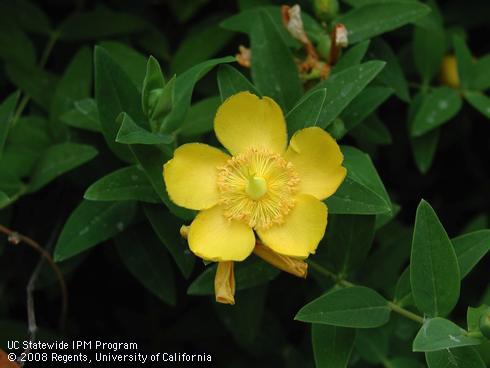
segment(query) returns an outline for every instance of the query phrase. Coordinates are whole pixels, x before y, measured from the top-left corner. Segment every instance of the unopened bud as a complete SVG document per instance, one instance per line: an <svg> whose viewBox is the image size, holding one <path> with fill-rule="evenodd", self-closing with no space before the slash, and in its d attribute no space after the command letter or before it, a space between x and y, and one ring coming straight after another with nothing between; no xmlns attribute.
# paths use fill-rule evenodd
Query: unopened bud
<svg viewBox="0 0 490 368"><path fill-rule="evenodd" d="M282 6L283 22L288 31L292 36L294 38L304 44L310 43L306 34L301 16L301 7L297 4L291 7L287 6Z"/></svg>
<svg viewBox="0 0 490 368"><path fill-rule="evenodd" d="M490 339L490 308L488 308L486 312L481 315L479 323L479 328L482 334L488 339Z"/></svg>
<svg viewBox="0 0 490 368"><path fill-rule="evenodd" d="M313 4L314 8L315 14L319 19L325 21L329 21L335 17L338 13L339 7L338 0L314 0Z"/></svg>

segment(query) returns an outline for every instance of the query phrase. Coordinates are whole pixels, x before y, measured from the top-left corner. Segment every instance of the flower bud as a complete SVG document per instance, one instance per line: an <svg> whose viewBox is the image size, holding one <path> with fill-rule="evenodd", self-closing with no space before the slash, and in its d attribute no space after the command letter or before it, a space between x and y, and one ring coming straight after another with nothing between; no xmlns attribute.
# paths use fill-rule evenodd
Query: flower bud
<svg viewBox="0 0 490 368"><path fill-rule="evenodd" d="M235 262L229 261L219 262L217 267L214 284L215 288L215 296L216 302L233 305L235 304L234 296L235 292L234 264Z"/></svg>
<svg viewBox="0 0 490 368"><path fill-rule="evenodd" d="M490 308L488 308L487 311L482 314L480 318L479 324L479 328L482 334L488 339L490 339Z"/></svg>
<svg viewBox="0 0 490 368"><path fill-rule="evenodd" d="M457 63L456 59L454 55L446 55L443 59L441 64L440 73L440 79L442 83L454 88L459 88L460 86L459 73L458 75Z"/></svg>
<svg viewBox="0 0 490 368"><path fill-rule="evenodd" d="M314 8L315 14L319 19L325 21L329 21L337 15L339 8L338 0L314 0L313 4Z"/></svg>

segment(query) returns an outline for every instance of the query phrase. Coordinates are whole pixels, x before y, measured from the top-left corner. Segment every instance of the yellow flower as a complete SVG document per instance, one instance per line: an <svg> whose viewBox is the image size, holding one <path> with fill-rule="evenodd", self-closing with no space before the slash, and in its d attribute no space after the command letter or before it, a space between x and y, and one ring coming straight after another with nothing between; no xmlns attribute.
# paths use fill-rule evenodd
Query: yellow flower
<svg viewBox="0 0 490 368"><path fill-rule="evenodd" d="M322 201L333 194L342 182L347 170L341 166L343 157L338 145L330 135L318 127L310 127L296 132L287 147L287 133L285 120L281 109L272 99L265 97L261 99L248 92L241 92L227 99L218 109L214 123L215 132L219 140L232 156L206 144L196 143L184 144L175 150L174 157L165 164L163 174L168 193L172 201L182 207L200 211L190 226L188 233L189 246L192 252L203 259L213 261L242 261L253 252L256 242L255 232L263 244L281 255L303 259L315 251L324 234L327 222L327 207Z"/></svg>

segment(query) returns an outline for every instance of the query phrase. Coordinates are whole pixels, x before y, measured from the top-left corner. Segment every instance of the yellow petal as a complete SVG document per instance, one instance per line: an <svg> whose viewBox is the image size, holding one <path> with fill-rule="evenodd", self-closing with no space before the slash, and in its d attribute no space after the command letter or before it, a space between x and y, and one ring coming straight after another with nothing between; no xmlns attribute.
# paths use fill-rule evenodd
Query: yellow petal
<svg viewBox="0 0 490 368"><path fill-rule="evenodd" d="M215 117L214 126L215 132L220 142L234 155L244 151L248 148L253 147L265 147L277 153L284 153L287 142L287 135L285 119L280 108L272 99L265 97L261 99L255 95L248 92L241 92L228 98L219 108Z"/></svg>
<svg viewBox="0 0 490 368"><path fill-rule="evenodd" d="M235 292L234 264L235 262L229 261L219 262L216 271L214 284L215 290L215 296L216 302L233 305L235 304L234 296Z"/></svg>
<svg viewBox="0 0 490 368"><path fill-rule="evenodd" d="M292 257L303 259L308 257L310 253L314 253L320 241L324 235L327 223L327 208L325 204L311 195L301 194L296 197L296 202L295 206L285 218L285 222L280 225L274 226L268 229L258 229L256 230L260 238L265 245L280 254Z"/></svg>
<svg viewBox="0 0 490 368"><path fill-rule="evenodd" d="M224 165L230 157L218 149L205 144L195 143L189 143L181 146L175 150L174 157L165 164L163 174L167 191L171 200L179 206L191 209L198 210L209 208L215 205L218 201L217 172L217 167Z"/></svg>
<svg viewBox="0 0 490 368"><path fill-rule="evenodd" d="M290 257L279 254L275 252L270 248L258 242L257 241L254 251L255 254L270 264L277 268L281 270L302 278L306 278L308 266L306 262Z"/></svg>
<svg viewBox="0 0 490 368"><path fill-rule="evenodd" d="M332 195L337 189L345 178L346 173L346 169L341 166L343 160L343 156L337 143L329 134L322 129L317 127L311 127L297 131L291 139L290 144L285 155L286 159L293 163L300 177L299 192L310 194L319 199L322 200Z"/></svg>
<svg viewBox="0 0 490 368"><path fill-rule="evenodd" d="M189 247L194 254L206 260L215 261L241 261L250 255L253 250L255 243L255 237L252 229L245 223L235 220L229 220L224 217L223 211L220 206L215 206L210 209L204 210L199 213L191 224L188 236Z"/></svg>

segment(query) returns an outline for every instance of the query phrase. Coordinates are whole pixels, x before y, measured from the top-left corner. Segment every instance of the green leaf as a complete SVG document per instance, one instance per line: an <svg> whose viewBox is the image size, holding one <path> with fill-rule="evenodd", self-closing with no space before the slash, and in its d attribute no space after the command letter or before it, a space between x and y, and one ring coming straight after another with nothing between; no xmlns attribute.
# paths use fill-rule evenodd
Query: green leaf
<svg viewBox="0 0 490 368"><path fill-rule="evenodd" d="M173 109L165 119L162 129L165 132L172 132L179 127L185 117L187 112L190 107L192 94L195 84L206 74L217 65L236 61L234 57L230 56L221 58L209 60L194 66L176 78L175 85L175 89Z"/></svg>
<svg viewBox="0 0 490 368"><path fill-rule="evenodd" d="M119 169L103 177L95 182L85 191L84 198L89 200L98 201L123 201L132 200L153 203L160 203L160 199L149 182L145 174L141 168L137 166L131 166Z"/></svg>
<svg viewBox="0 0 490 368"><path fill-rule="evenodd" d="M99 120L99 114L95 100L91 98L87 98L74 102L74 107L60 116L60 120L64 123L72 127L95 132L101 132L101 128Z"/></svg>
<svg viewBox="0 0 490 368"><path fill-rule="evenodd" d="M347 132L359 125L362 122L382 104L392 95L393 91L391 88L376 86L368 86L356 96L343 112L340 117L344 123L346 132Z"/></svg>
<svg viewBox="0 0 490 368"><path fill-rule="evenodd" d="M324 324L343 327L358 328L372 328L381 326L388 322L390 317L390 309L386 300L375 291L366 287L356 286L354 287L344 288L331 291L314 300L303 307L295 316L295 320L312 323Z"/></svg>
<svg viewBox="0 0 490 368"><path fill-rule="evenodd" d="M467 276L476 265L490 250L490 230L481 230L462 235L452 239L452 243L457 256L461 275L461 279Z"/></svg>
<svg viewBox="0 0 490 368"><path fill-rule="evenodd" d="M460 290L460 272L455 252L446 232L433 209L426 201L422 200L417 209L413 236L410 269L413 298L419 310L430 317L445 316L452 310L458 301Z"/></svg>
<svg viewBox="0 0 490 368"><path fill-rule="evenodd" d="M402 1L395 0L387 2L367 4L354 9L344 14L337 19L337 23L343 23L348 31L348 35L349 43L356 43L373 37L400 27L416 20L431 12L429 7L417 1Z"/></svg>
<svg viewBox="0 0 490 368"><path fill-rule="evenodd" d="M108 52L99 46L96 46L94 55L95 61L95 96L99 113L99 118L103 134L110 149L120 158L125 161L132 161L132 155L128 147L115 141L120 125L116 120L120 113L124 111L128 113L132 118L139 122L145 121L141 108L141 100L139 92L131 80L124 71L111 57Z"/></svg>
<svg viewBox="0 0 490 368"><path fill-rule="evenodd" d="M356 334L356 330L347 328L317 324L312 324L311 331L311 336L316 368L327 367L346 368L348 364L353 348Z"/></svg>
<svg viewBox="0 0 490 368"><path fill-rule="evenodd" d="M250 36L256 26L261 13L264 12L269 16L276 31L281 38L284 44L291 48L297 48L300 46L299 42L292 37L284 26L282 20L281 10L279 6L261 6L246 10L241 12L221 22L220 26L223 28L238 32L246 33ZM302 17L303 21L309 17L302 11Z"/></svg>
<svg viewBox="0 0 490 368"><path fill-rule="evenodd" d="M483 57L477 61L474 67L474 76L472 88L476 90L481 91L486 90L490 88L490 54L488 54Z"/></svg>
<svg viewBox="0 0 490 368"><path fill-rule="evenodd" d="M2 155L6 140L9 133L11 122L14 112L20 93L17 91L8 96L0 105L0 158Z"/></svg>
<svg viewBox="0 0 490 368"><path fill-rule="evenodd" d="M449 349L426 353L426 360L429 368L486 368L486 365L476 350L471 347L461 347L463 348Z"/></svg>
<svg viewBox="0 0 490 368"><path fill-rule="evenodd" d="M29 192L35 192L59 176L81 165L95 157L97 154L97 150L90 146L82 144L72 143L60 143L49 148L42 154L37 163L32 174L29 185Z"/></svg>
<svg viewBox="0 0 490 368"><path fill-rule="evenodd" d="M54 260L57 262L65 260L113 237L124 230L132 221L136 207L134 202L99 202L83 200L80 204L71 214L66 222L58 239L54 253Z"/></svg>
<svg viewBox="0 0 490 368"><path fill-rule="evenodd" d="M356 148L345 146L341 147L344 157L344 161L343 165L347 170L347 175L344 181L335 194L326 200L330 214L356 214L361 215L386 213L391 211L391 202L382 182L369 156Z"/></svg>
<svg viewBox="0 0 490 368"><path fill-rule="evenodd" d="M109 53L113 60L116 60L118 64L130 78L139 91L141 89L145 75L147 60L145 56L122 42L105 41L98 44Z"/></svg>
<svg viewBox="0 0 490 368"><path fill-rule="evenodd" d="M0 209L4 208L5 207L10 203L10 199L8 195L5 192L1 191L0 192Z"/></svg>
<svg viewBox="0 0 490 368"><path fill-rule="evenodd" d="M372 41L372 48L369 55L375 59L382 60L386 62L385 66L379 74L377 78L389 87L393 89L398 98L409 103L410 97L407 81L398 59L389 44L380 38L377 38Z"/></svg>
<svg viewBox="0 0 490 368"><path fill-rule="evenodd" d="M221 103L221 98L217 96L204 99L191 106L179 131L182 136L186 136L197 135L207 133L213 130L214 118L216 114L217 110Z"/></svg>
<svg viewBox="0 0 490 368"><path fill-rule="evenodd" d="M366 53L370 44L370 40L366 40L348 49L341 57L336 65L335 65L334 69L336 73L344 69L360 64Z"/></svg>
<svg viewBox="0 0 490 368"><path fill-rule="evenodd" d="M426 321L419 331L413 342L413 352L427 352L453 348L467 346L477 345L481 344L481 340L473 337L469 337L466 331L450 321L442 318L436 317Z"/></svg>
<svg viewBox="0 0 490 368"><path fill-rule="evenodd" d="M0 8L0 59L13 63L20 63L29 66L34 66L37 58L35 48L33 44L26 34L12 21L4 11L4 9Z"/></svg>
<svg viewBox="0 0 490 368"><path fill-rule="evenodd" d="M366 142L371 143L375 145L388 145L392 143L391 133L385 125L379 118L376 114L372 114L368 116L362 124L360 124L350 131L350 135L354 136L359 142Z"/></svg>
<svg viewBox="0 0 490 368"><path fill-rule="evenodd" d="M287 125L290 136L298 130L308 127L321 125L319 119L327 104L326 98L327 96L327 89L319 89L302 99L290 110L286 116Z"/></svg>
<svg viewBox="0 0 490 368"><path fill-rule="evenodd" d="M412 358L400 357L399 358L389 359L386 363L388 367L393 368L421 368L423 367L420 362L416 359Z"/></svg>
<svg viewBox="0 0 490 368"><path fill-rule="evenodd" d="M140 226L125 231L115 238L117 250L122 261L134 277L145 287L163 301L171 305L176 305L176 291L173 271L165 249L153 233L145 226Z"/></svg>
<svg viewBox="0 0 490 368"><path fill-rule="evenodd" d="M385 63L381 61L371 61L345 69L338 73L333 74L325 81L319 83L305 95L304 100L311 94L320 89L326 88L327 92L327 104L321 115L318 119L321 123L320 127L325 128L336 118L340 115L340 114L348 105L376 76L384 67Z"/></svg>
<svg viewBox="0 0 490 368"><path fill-rule="evenodd" d="M139 164L143 169L149 181L160 198L165 205L173 214L182 219L187 221L192 220L195 216L196 211L189 210L175 205L170 199L166 190L164 182L162 178L162 165L168 160L158 148L146 145L131 145L131 151Z"/></svg>
<svg viewBox="0 0 490 368"><path fill-rule="evenodd" d="M66 69L62 77L58 83L51 102L50 111L50 118L52 125L52 130L56 136L60 136L59 132L60 128L58 125L61 115L71 109L74 103L79 100L89 97L92 89L92 64L93 60L91 51L86 46L77 52Z"/></svg>
<svg viewBox="0 0 490 368"><path fill-rule="evenodd" d="M446 35L441 21L436 12L433 12L424 17L422 22L414 28L413 36L412 51L414 59L414 64L423 82L427 85L436 75L440 69L444 54L446 50Z"/></svg>
<svg viewBox="0 0 490 368"><path fill-rule="evenodd" d="M254 83L263 94L272 98L285 110L289 110L297 101L301 97L302 89L297 66L289 49L277 31L270 16L265 12L260 12L250 36L252 61L251 59L251 72Z"/></svg>
<svg viewBox="0 0 490 368"><path fill-rule="evenodd" d="M31 1L25 0L11 0L0 3L0 14L4 16L7 19L13 20L25 30L36 34L47 35L51 30L51 26L49 18L39 6L39 5Z"/></svg>
<svg viewBox="0 0 490 368"><path fill-rule="evenodd" d="M58 81L56 76L35 66L29 66L19 63L6 63L6 73L10 81L20 89L46 111L49 110L55 87Z"/></svg>
<svg viewBox="0 0 490 368"><path fill-rule="evenodd" d="M262 96L261 95L245 76L244 76L236 69L231 66L224 64L226 65L220 65L217 73L218 83L221 99L222 102L231 96L239 92L248 91L258 96Z"/></svg>
<svg viewBox="0 0 490 368"><path fill-rule="evenodd" d="M248 257L245 261L235 263L234 271L235 275L236 290L243 290L261 285L275 278L280 272L275 268L266 263L257 257ZM216 265L208 266L205 270L189 287L187 291L188 295L214 295L214 279L216 271Z"/></svg>
<svg viewBox="0 0 490 368"><path fill-rule="evenodd" d="M170 215L170 213L159 206L144 205L143 208L145 214L154 231L160 240L166 247L172 256L184 277L187 278L191 275L195 262L196 258L190 251L186 242L181 236L179 231L181 224L176 221L174 217Z"/></svg>
<svg viewBox="0 0 490 368"><path fill-rule="evenodd" d="M363 359L372 364L379 364L386 361L387 359L389 344L387 331L384 329L367 329L359 330L356 337L355 346L357 351L361 357Z"/></svg>
<svg viewBox="0 0 490 368"><path fill-rule="evenodd" d="M440 129L435 129L425 134L418 137L411 137L411 145L416 165L419 170L423 173L427 173L431 166L436 152L439 141L440 135Z"/></svg>
<svg viewBox="0 0 490 368"><path fill-rule="evenodd" d="M364 262L371 247L374 235L375 216L371 215L362 216L356 215L334 215L329 217L329 230L326 235L325 242L327 246L327 253L329 261L333 264L336 273L346 275L353 269L357 268Z"/></svg>
<svg viewBox="0 0 490 368"><path fill-rule="evenodd" d="M463 38L458 35L453 35L453 45L456 59L457 63L457 71L460 83L463 88L467 88L472 86L474 77L474 67L473 56L471 52Z"/></svg>
<svg viewBox="0 0 490 368"><path fill-rule="evenodd" d="M410 277L410 267L407 267L400 276L397 282L395 290L394 302L398 305L402 307L409 305L413 305L413 299L411 290Z"/></svg>
<svg viewBox="0 0 490 368"><path fill-rule="evenodd" d="M481 113L488 119L490 119L490 98L486 95L482 93L478 92L468 91L463 92L465 98L468 103Z"/></svg>
<svg viewBox="0 0 490 368"><path fill-rule="evenodd" d="M173 138L171 135L162 133L154 133L147 130L136 124L129 115L124 112L122 112L116 120L120 124L120 128L117 134L116 138L116 142L120 143L129 144L142 144L147 145L168 144L172 142Z"/></svg>
<svg viewBox="0 0 490 368"><path fill-rule="evenodd" d="M60 39L70 41L75 41L97 39L101 39L110 37L128 35L144 31L149 28L149 24L140 18L129 13L117 12L104 8L100 7L95 10L86 12L76 12L66 18L61 24L59 29Z"/></svg>
<svg viewBox="0 0 490 368"><path fill-rule="evenodd" d="M414 137L418 137L444 124L456 115L461 108L462 104L461 98L457 90L447 87L438 87L433 89L430 93L423 95L421 105L416 114L410 127L411 135Z"/></svg>
<svg viewBox="0 0 490 368"><path fill-rule="evenodd" d="M181 73L189 68L214 56L230 41L234 34L219 27L220 18L214 15L206 19L188 30L187 37L182 40L171 61L170 68L173 73Z"/></svg>

